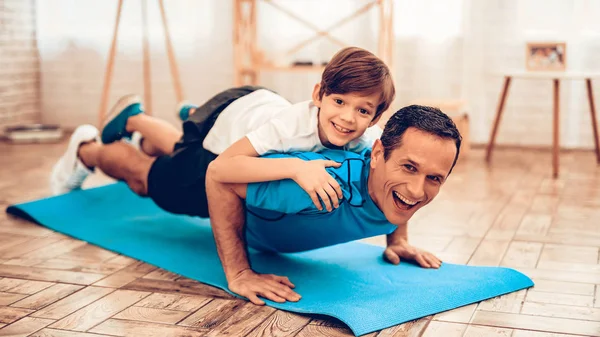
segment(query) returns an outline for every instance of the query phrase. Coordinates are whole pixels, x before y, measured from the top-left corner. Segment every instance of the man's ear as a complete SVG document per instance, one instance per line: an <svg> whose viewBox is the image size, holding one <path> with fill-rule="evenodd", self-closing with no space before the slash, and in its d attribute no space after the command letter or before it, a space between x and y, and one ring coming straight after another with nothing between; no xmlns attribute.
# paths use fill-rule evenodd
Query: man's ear
<svg viewBox="0 0 600 337"><path fill-rule="evenodd" d="M384 148L382 143L380 139L376 139L373 145L371 153L371 160L370 165L372 169L375 169L377 165L381 165L384 161Z"/></svg>
<svg viewBox="0 0 600 337"><path fill-rule="evenodd" d="M316 84L315 84L312 95L313 104L319 108L321 108L321 99L319 96L319 92L321 87L319 82Z"/></svg>

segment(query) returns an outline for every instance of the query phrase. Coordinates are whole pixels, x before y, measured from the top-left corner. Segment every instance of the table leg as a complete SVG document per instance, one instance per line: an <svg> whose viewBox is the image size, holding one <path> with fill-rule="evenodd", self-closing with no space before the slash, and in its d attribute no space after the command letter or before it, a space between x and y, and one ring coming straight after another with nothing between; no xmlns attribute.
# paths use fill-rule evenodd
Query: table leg
<svg viewBox="0 0 600 337"><path fill-rule="evenodd" d="M141 2L142 6L142 14L143 36L143 68L144 90L144 109L145 114L149 115L153 114L152 98L151 79L150 51L149 40L149 32L147 14L147 1L144 0Z"/></svg>
<svg viewBox="0 0 600 337"><path fill-rule="evenodd" d="M557 178L559 173L559 119L559 79L554 79L553 82L554 82L553 117L553 178Z"/></svg>
<svg viewBox="0 0 600 337"><path fill-rule="evenodd" d="M171 40L171 35L169 30L169 26L167 20L164 5L164 0L159 0L160 11L162 20L162 24L165 37L165 43L167 50L168 59L172 77L175 93L176 98L177 102L181 102L184 98L179 72L178 68L179 69L173 48Z"/></svg>
<svg viewBox="0 0 600 337"><path fill-rule="evenodd" d="M597 163L600 164L600 145L599 141L597 121L593 94L592 83L590 78L586 79L588 98L589 104L590 106L591 120L593 131L595 148Z"/></svg>
<svg viewBox="0 0 600 337"><path fill-rule="evenodd" d="M100 105L98 115L98 122L97 127L101 128L104 121L108 103L108 98L113 71L117 45L117 41L120 22L123 2L123 0L119 0L117 9L117 13L114 27L112 40L109 53L108 60L106 68Z"/></svg>
<svg viewBox="0 0 600 337"><path fill-rule="evenodd" d="M489 162L491 158L491 155L493 148L503 110L506 99L511 81L511 77L506 75L505 79L503 89L500 96L496 112L495 119L490 137L487 148L486 155L486 161Z"/></svg>

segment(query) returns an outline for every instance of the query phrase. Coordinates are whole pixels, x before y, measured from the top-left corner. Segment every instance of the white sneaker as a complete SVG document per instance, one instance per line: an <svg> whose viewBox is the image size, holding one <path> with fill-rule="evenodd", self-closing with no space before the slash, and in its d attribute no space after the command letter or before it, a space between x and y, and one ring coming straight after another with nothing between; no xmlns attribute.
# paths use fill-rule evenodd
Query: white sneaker
<svg viewBox="0 0 600 337"><path fill-rule="evenodd" d="M76 189L79 189L89 174L93 173L93 170L88 169L81 161L77 155L79 147L82 143L93 141L99 141L98 136L99 132L97 128L91 125L81 125L72 133L67 150L54 166L52 172L50 182L51 191L53 195L64 194Z"/></svg>
<svg viewBox="0 0 600 337"><path fill-rule="evenodd" d="M136 149L136 150L141 151L141 142L143 138L142 134L140 132L136 131L135 130L132 134L131 138L123 138L124 141Z"/></svg>

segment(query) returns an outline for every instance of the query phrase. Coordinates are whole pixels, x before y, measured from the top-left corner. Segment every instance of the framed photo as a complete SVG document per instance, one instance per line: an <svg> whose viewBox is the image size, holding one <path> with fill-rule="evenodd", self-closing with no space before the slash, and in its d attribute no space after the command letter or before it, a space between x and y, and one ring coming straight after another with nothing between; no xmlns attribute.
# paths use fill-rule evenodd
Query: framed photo
<svg viewBox="0 0 600 337"><path fill-rule="evenodd" d="M566 68L566 43L562 42L533 42L531 43L527 43L526 52L526 69L533 71L564 71Z"/></svg>

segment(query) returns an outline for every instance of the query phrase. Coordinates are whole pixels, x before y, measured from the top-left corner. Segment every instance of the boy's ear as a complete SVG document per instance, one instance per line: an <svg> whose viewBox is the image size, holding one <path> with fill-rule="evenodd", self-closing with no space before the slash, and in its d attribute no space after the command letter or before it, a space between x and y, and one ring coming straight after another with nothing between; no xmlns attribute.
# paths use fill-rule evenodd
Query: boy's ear
<svg viewBox="0 0 600 337"><path fill-rule="evenodd" d="M312 98L314 105L318 107L319 108L321 108L321 100L319 96L320 87L320 83L316 83L313 90Z"/></svg>

